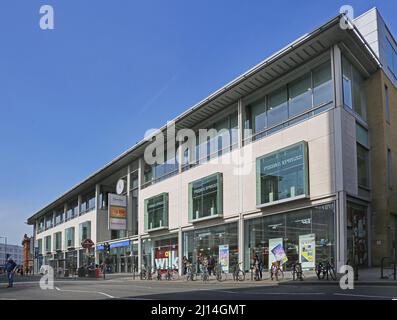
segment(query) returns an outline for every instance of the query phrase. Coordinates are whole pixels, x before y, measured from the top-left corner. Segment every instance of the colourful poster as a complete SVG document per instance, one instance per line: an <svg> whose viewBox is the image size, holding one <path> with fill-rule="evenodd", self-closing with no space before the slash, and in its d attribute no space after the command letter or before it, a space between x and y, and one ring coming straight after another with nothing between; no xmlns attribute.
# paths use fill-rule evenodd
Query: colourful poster
<svg viewBox="0 0 397 320"><path fill-rule="evenodd" d="M229 272L229 245L220 245L219 248L219 263L221 264L222 268L223 271L227 273Z"/></svg>
<svg viewBox="0 0 397 320"><path fill-rule="evenodd" d="M276 239L269 239L269 269L271 269L272 263L278 261L282 265L288 261L288 259L283 246L283 238L278 238Z"/></svg>
<svg viewBox="0 0 397 320"><path fill-rule="evenodd" d="M305 235L299 236L299 261L302 265L303 270L304 269L314 269L315 267L315 248L316 250L315 243L315 234L308 234L310 235Z"/></svg>

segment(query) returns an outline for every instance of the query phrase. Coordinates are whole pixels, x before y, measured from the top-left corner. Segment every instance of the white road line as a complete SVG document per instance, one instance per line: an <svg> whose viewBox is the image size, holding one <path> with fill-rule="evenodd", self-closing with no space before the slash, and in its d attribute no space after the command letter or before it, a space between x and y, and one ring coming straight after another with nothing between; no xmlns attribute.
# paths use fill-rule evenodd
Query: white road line
<svg viewBox="0 0 397 320"><path fill-rule="evenodd" d="M6 301L11 300L13 301L18 299L12 298L0 298L0 300L8 300Z"/></svg>
<svg viewBox="0 0 397 320"><path fill-rule="evenodd" d="M339 296L347 296L354 297L371 298L386 299L397 300L395 297L385 296L378 296L366 295L350 294L345 294L335 293L332 295Z"/></svg>
<svg viewBox="0 0 397 320"><path fill-rule="evenodd" d="M117 299L117 298L108 294L102 292L92 291L73 290L61 289L59 287L55 287L56 290L62 292L68 292L85 293L91 293L103 295L109 298L113 299Z"/></svg>

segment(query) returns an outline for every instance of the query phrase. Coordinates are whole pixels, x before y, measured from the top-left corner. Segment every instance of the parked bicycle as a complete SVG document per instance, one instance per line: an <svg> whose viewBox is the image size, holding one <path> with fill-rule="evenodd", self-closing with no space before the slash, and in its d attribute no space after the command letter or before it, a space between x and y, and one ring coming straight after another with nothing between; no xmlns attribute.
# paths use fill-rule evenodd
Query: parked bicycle
<svg viewBox="0 0 397 320"><path fill-rule="evenodd" d="M197 279L197 275L192 264L190 264L190 263L186 265L186 280L189 281L195 281Z"/></svg>
<svg viewBox="0 0 397 320"><path fill-rule="evenodd" d="M152 268L151 266L144 266L141 271L140 274L140 279L143 280L151 280L153 279L153 275Z"/></svg>
<svg viewBox="0 0 397 320"><path fill-rule="evenodd" d="M201 276L201 280L204 282L208 282L210 280L209 277L208 267L207 266L203 266Z"/></svg>
<svg viewBox="0 0 397 320"><path fill-rule="evenodd" d="M278 281L285 279L284 278L284 273L282 269L282 267L280 261L276 261L272 263L270 272L271 274L271 278L272 282L275 278L277 282Z"/></svg>
<svg viewBox="0 0 397 320"><path fill-rule="evenodd" d="M327 261L325 262L319 262L316 266L315 270L318 278L319 280L327 279L328 281L330 276L332 280L337 280L336 271L332 261Z"/></svg>
<svg viewBox="0 0 397 320"><path fill-rule="evenodd" d="M221 264L219 264L215 266L215 274L217 281L222 282L226 280L227 278L227 276L224 270L223 269Z"/></svg>
<svg viewBox="0 0 397 320"><path fill-rule="evenodd" d="M244 281L245 279L245 273L241 268L240 266L244 263L241 262L237 264L236 264L233 269L233 280L236 281Z"/></svg>
<svg viewBox="0 0 397 320"><path fill-rule="evenodd" d="M303 275L302 264L298 262L294 263L292 266L293 281L298 280L303 281Z"/></svg>
<svg viewBox="0 0 397 320"><path fill-rule="evenodd" d="M173 269L169 267L166 272L165 277L166 280L178 280L179 278L179 272L175 269Z"/></svg>

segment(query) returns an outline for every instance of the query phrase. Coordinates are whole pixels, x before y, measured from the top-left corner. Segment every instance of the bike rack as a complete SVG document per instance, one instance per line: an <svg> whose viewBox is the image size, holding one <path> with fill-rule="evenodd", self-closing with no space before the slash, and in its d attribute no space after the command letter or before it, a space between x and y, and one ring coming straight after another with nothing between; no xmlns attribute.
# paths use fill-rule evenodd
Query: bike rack
<svg viewBox="0 0 397 320"><path fill-rule="evenodd" d="M396 280L397 278L397 262L396 260L392 260L394 258L390 257L383 257L381 260L381 279L388 279L390 278L384 275L385 263L386 260L389 259L391 260L391 263L393 266L393 280Z"/></svg>

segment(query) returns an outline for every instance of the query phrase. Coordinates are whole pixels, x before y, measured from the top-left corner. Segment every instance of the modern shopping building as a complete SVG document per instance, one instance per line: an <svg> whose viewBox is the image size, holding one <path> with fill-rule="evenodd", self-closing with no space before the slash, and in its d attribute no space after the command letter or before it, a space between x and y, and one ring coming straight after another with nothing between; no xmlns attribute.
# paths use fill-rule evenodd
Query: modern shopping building
<svg viewBox="0 0 397 320"><path fill-rule="evenodd" d="M114 272L131 272L144 266L181 268L183 255L195 264L200 257L213 256L226 269L238 262L243 262L245 269L249 269L252 259L257 254L267 266L276 259L292 262L301 261L308 270L319 261L333 259L338 266L351 262L364 266L379 265L381 257L396 255L397 207L397 70L397 44L378 11L373 9L346 24L344 15L340 15L290 44L194 106L159 130L167 146L167 162L150 164L144 154L161 140L159 135L143 140L30 217L28 223L33 225L36 251L36 269L44 263L71 269L93 262L101 263L105 256L103 243L109 242L111 250L107 258ZM206 138L189 144L187 128L198 134L200 129L216 129ZM84 239L91 239L96 245L89 249L81 248ZM151 155L158 156L156 149Z"/></svg>

